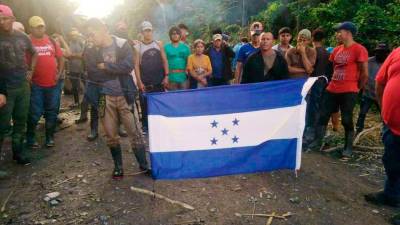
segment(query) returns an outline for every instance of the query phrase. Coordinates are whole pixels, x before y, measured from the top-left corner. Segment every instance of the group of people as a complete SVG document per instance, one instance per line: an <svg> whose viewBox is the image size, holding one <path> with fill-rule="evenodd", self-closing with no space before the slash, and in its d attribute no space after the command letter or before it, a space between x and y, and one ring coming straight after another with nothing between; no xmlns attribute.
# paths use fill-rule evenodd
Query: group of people
<svg viewBox="0 0 400 225"><path fill-rule="evenodd" d="M30 163L27 150L40 147L35 138L35 129L42 115L45 119L45 146L50 147L55 145L54 136L65 73L64 64L68 67L67 75L71 80L75 106L81 104L81 117L77 122L85 122L90 107L90 127L89 142L98 137L98 120L101 119L114 163L113 178L123 178L123 167L120 141L121 127L125 128L141 170L149 171L143 136L148 130L145 93L170 91L226 85L265 82L288 79L318 78L307 97L306 129L304 134L303 149L320 149L331 115L340 111L345 132L343 157L351 157L354 134L363 130L366 114L373 103L381 110L385 129L383 139L385 146L384 163L388 177L384 192L369 196L367 200L399 205L400 201L400 96L397 88L400 88L400 52L398 48L389 55L391 49L384 43L379 43L370 59L366 48L354 40L358 28L351 22L343 22L336 27L337 47L327 49L324 45L325 33L320 29L313 30L303 29L296 36L295 46L291 45L293 37L291 29L287 27L280 28L277 41L273 33L265 31L261 21L250 24L248 37L242 37L241 42L231 48L228 35L219 29L214 30L210 44L198 38L192 44L188 43L189 28L183 24L171 27L168 34L170 41L167 45L153 38L154 28L150 22L144 21L140 26L140 40L129 40L126 25L118 25L113 35L104 22L95 18L89 19L81 30L84 36L75 28L71 29L67 42L61 35L46 36L46 24L42 18L35 16L29 19L30 34L26 35L8 6L0 5L0 71L1 75L0 90L0 141L2 142L12 122L12 147L14 159L20 164ZM360 112L355 130L353 122L353 113L359 92L363 91ZM141 124L133 113L139 92ZM82 79L86 85L82 103L79 98L79 87Z"/></svg>

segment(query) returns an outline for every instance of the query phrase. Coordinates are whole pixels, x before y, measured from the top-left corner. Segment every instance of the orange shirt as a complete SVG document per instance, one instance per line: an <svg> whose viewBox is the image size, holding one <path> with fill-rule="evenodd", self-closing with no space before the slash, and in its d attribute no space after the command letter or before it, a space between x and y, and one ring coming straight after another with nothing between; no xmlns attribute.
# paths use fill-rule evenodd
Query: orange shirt
<svg viewBox="0 0 400 225"><path fill-rule="evenodd" d="M205 73L212 72L211 62L209 57L206 55L204 55L204 54L199 57L194 54L193 54L188 57L187 70L190 72L188 73L195 74L197 70L197 72L202 71Z"/></svg>

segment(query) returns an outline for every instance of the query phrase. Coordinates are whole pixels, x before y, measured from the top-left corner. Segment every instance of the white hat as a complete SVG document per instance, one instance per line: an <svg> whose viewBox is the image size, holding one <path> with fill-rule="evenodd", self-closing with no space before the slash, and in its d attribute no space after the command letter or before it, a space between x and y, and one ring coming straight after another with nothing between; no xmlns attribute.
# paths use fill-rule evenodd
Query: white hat
<svg viewBox="0 0 400 225"><path fill-rule="evenodd" d="M148 30L153 30L152 24L148 21L143 21L145 22L142 22L141 26L141 30L143 31Z"/></svg>

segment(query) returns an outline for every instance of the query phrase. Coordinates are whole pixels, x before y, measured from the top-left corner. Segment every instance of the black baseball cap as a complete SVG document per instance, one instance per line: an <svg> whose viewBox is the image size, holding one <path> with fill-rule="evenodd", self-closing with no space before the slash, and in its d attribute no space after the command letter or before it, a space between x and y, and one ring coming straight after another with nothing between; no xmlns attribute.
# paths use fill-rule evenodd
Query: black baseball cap
<svg viewBox="0 0 400 225"><path fill-rule="evenodd" d="M351 22L347 21L344 22L339 24L335 27L336 32L337 31L342 30L346 30L351 32L354 35L358 34L357 33L357 28L355 24Z"/></svg>

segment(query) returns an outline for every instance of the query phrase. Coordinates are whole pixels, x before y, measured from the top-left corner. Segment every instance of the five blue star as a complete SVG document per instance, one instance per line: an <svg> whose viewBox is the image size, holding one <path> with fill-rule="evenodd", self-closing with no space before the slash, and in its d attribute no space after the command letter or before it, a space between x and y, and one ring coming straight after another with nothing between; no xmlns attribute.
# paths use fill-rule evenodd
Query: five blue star
<svg viewBox="0 0 400 225"><path fill-rule="evenodd" d="M213 140L209 140L211 141L211 145L217 145L218 140L215 138L211 139Z"/></svg>
<svg viewBox="0 0 400 225"><path fill-rule="evenodd" d="M225 127L222 131L221 129L222 135L228 135L228 133L229 129L228 131Z"/></svg>
<svg viewBox="0 0 400 225"><path fill-rule="evenodd" d="M232 138L233 143L238 143L239 138L235 135L234 138Z"/></svg>
<svg viewBox="0 0 400 225"><path fill-rule="evenodd" d="M213 128L217 128L218 122L216 122L215 120L211 123L212 127Z"/></svg>
<svg viewBox="0 0 400 225"><path fill-rule="evenodd" d="M234 121L232 121L234 126L238 126L239 125L239 121L236 117Z"/></svg>

